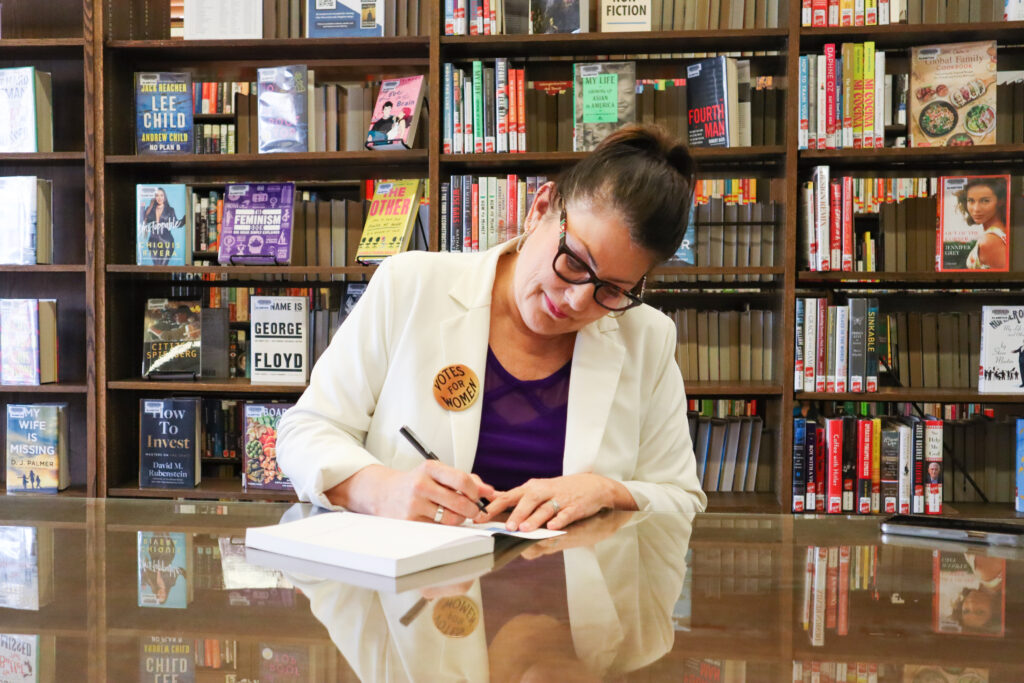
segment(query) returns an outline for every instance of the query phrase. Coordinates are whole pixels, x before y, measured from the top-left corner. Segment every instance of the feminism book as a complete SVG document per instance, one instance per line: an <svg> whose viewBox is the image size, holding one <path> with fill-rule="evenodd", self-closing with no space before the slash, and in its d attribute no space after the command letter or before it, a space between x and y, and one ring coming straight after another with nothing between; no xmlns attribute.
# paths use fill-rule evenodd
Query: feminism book
<svg viewBox="0 0 1024 683"><path fill-rule="evenodd" d="M405 179L378 183L359 242L356 259L361 264L378 264L387 257L406 250L409 244L413 226L416 220L422 193L422 181L418 179Z"/></svg>
<svg viewBox="0 0 1024 683"><path fill-rule="evenodd" d="M257 69L258 95L258 153L294 152L299 153L308 152L308 122L307 101L308 71L305 65L283 66Z"/></svg>
<svg viewBox="0 0 1024 683"><path fill-rule="evenodd" d="M636 71L634 62L596 62L574 64L573 98L574 118L573 144L575 151L592 151L609 134L625 125L636 122Z"/></svg>
<svg viewBox="0 0 1024 683"><path fill-rule="evenodd" d="M67 457L67 432L65 412L66 404L38 404L30 405L8 404L7 409L7 458L6 462L7 480L6 485L8 493L22 492L55 494L69 485L69 471Z"/></svg>
<svg viewBox="0 0 1024 683"><path fill-rule="evenodd" d="M1007 272L1009 268L1010 228L1010 175L990 176L960 176L940 178L936 248L936 271L945 272L987 270Z"/></svg>
<svg viewBox="0 0 1024 683"><path fill-rule="evenodd" d="M168 532L138 531L137 540L138 562L138 607L174 608L183 609L187 607L192 597L190 588L192 555L191 548L191 536L183 532Z"/></svg>
<svg viewBox="0 0 1024 683"><path fill-rule="evenodd" d="M910 145L914 147L965 146L996 144L996 101L997 45L995 40L978 42L912 47L909 100Z"/></svg>
<svg viewBox="0 0 1024 683"><path fill-rule="evenodd" d="M140 399L140 419L139 482L140 488L163 488L186 489L194 488L201 480L199 437L201 423L198 417L200 401L195 398Z"/></svg>
<svg viewBox="0 0 1024 683"><path fill-rule="evenodd" d="M294 214L295 184L290 182L265 184L230 184L225 189L218 261L222 264L268 263L285 264L290 263Z"/></svg>
<svg viewBox="0 0 1024 683"><path fill-rule="evenodd" d="M135 74L136 138L136 150L138 154L193 154L194 137L191 75L186 72L140 72Z"/></svg>
<svg viewBox="0 0 1024 683"><path fill-rule="evenodd" d="M980 358L978 389L979 393L1024 393L1024 306L982 306Z"/></svg>
<svg viewBox="0 0 1024 683"><path fill-rule="evenodd" d="M151 185L137 184L136 189L136 214L137 218L136 257L138 265L163 266L179 266L191 264L192 260L191 232L188 228L189 204L189 193L185 184L173 184Z"/></svg>
<svg viewBox="0 0 1024 683"><path fill-rule="evenodd" d="M425 77L420 75L397 79L383 80L373 111L365 145L369 149L376 150L399 149L408 149L413 146L425 89Z"/></svg>
<svg viewBox="0 0 1024 683"><path fill-rule="evenodd" d="M191 375L197 377L201 375L201 318L199 301L180 301L165 299L148 299L146 305L144 323L143 356L142 376L149 377L164 375Z"/></svg>
<svg viewBox="0 0 1024 683"><path fill-rule="evenodd" d="M306 9L306 38L357 37L382 37L385 12L383 0L305 0L307 4Z"/></svg>
<svg viewBox="0 0 1024 683"><path fill-rule="evenodd" d="M294 404L274 403L261 404L247 403L244 408L245 430L244 438L245 460L245 475L243 479L243 489L294 490L290 481L278 467L276 455L277 425L281 416Z"/></svg>

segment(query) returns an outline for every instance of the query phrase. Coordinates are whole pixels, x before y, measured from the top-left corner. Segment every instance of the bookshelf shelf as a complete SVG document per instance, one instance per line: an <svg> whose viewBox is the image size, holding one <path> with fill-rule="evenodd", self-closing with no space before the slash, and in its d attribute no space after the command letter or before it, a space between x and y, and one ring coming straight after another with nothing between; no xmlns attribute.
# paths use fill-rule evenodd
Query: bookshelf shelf
<svg viewBox="0 0 1024 683"><path fill-rule="evenodd" d="M342 40L327 38L311 39L205 40L108 40L105 44L108 49L136 60L159 61L169 60L180 61L198 60L209 61L277 61L295 58L306 60L350 60L364 66L370 61L385 67L397 65L398 61L421 60L425 67L429 49L429 37L424 36L408 37L348 39Z"/></svg>
<svg viewBox="0 0 1024 683"><path fill-rule="evenodd" d="M656 268L651 274L655 276L662 275L687 275L698 276L721 275L785 275L785 269L780 267L728 267L692 266L663 266ZM712 284L719 286L726 284L738 284L742 286L750 286L752 282L724 283L719 281Z"/></svg>
<svg viewBox="0 0 1024 683"><path fill-rule="evenodd" d="M440 162L446 171L456 168L472 171L513 168L520 169L543 168L556 168L575 163L586 156L586 152L526 152L528 153L476 154L440 154ZM780 145L768 146L721 148L696 148L691 151L695 159L701 164L702 170L717 164L750 163L772 164L781 162L785 154L785 147Z"/></svg>
<svg viewBox="0 0 1024 683"><path fill-rule="evenodd" d="M8 272L45 273L86 273L86 266L78 264L38 264L36 265L0 265L0 273Z"/></svg>
<svg viewBox="0 0 1024 683"><path fill-rule="evenodd" d="M780 396L783 392L782 384L764 381L740 381L730 382L690 381L685 383L687 398L722 396Z"/></svg>
<svg viewBox="0 0 1024 683"><path fill-rule="evenodd" d="M1010 394L980 393L974 390L946 388L927 388L919 387L909 388L881 387L877 393L831 393L795 392L795 400L841 401L900 402L979 403L1002 403L1011 404L1024 402L1024 394Z"/></svg>
<svg viewBox="0 0 1024 683"><path fill-rule="evenodd" d="M768 509L775 509L779 507L779 501L775 493L708 492L708 508L720 512L750 512L755 513L764 511Z"/></svg>
<svg viewBox="0 0 1024 683"><path fill-rule="evenodd" d="M118 390L164 392L225 393L264 394L274 394L297 395L305 390L306 385L270 384L252 384L248 378L229 378L227 379L205 379L197 381L165 381L138 379L109 381L107 385L108 389Z"/></svg>
<svg viewBox="0 0 1024 683"><path fill-rule="evenodd" d="M154 488L140 489L136 481L109 488L109 495L113 496L135 498L175 498L200 500L207 499L225 499L243 501L276 501L297 502L296 493L289 491L241 491L241 479L203 479L195 489L166 489Z"/></svg>
<svg viewBox="0 0 1024 683"><path fill-rule="evenodd" d="M0 39L0 59L42 59L65 59L82 58L82 52L85 46L85 40L81 38L18 38L14 39Z"/></svg>
<svg viewBox="0 0 1024 683"><path fill-rule="evenodd" d="M999 285L1024 285L1024 272L1002 272L980 271L968 273L943 273L926 271L924 272L875 272L871 273L831 272L802 272L798 274L798 281L802 283L841 284L852 286L872 286L880 283L889 284L911 284L917 287L931 285L935 288L944 288L951 285L972 284Z"/></svg>
<svg viewBox="0 0 1024 683"><path fill-rule="evenodd" d="M849 42L874 40L878 49L901 48L934 43L990 40L1020 42L1021 33L1024 29L1024 22L984 22L964 24L893 24L882 26L872 26L816 28L800 28L800 50L819 48L829 42Z"/></svg>
<svg viewBox="0 0 1024 683"><path fill-rule="evenodd" d="M837 167L883 167L901 166L924 169L954 165L959 168L986 167L1001 163L1018 163L1024 159L1024 143L962 147L902 148L821 150L799 150L799 159L802 164L811 165L826 164Z"/></svg>
<svg viewBox="0 0 1024 683"><path fill-rule="evenodd" d="M13 153L0 153L0 166L8 164L20 163L35 164L84 162L86 158L86 153L73 151L69 152L64 151L62 152Z"/></svg>
<svg viewBox="0 0 1024 683"><path fill-rule="evenodd" d="M196 173L209 169L218 172L228 169L237 170L247 174L254 169L274 172L277 178L286 173L291 180L293 171L314 170L321 176L324 171L337 173L344 168L342 175L385 169L389 170L424 171L428 157L427 150L407 150L403 151L389 151L247 154L172 155L107 155L106 160L108 165L128 167L153 167L177 171L187 170Z"/></svg>
<svg viewBox="0 0 1024 683"><path fill-rule="evenodd" d="M131 275L166 276L178 274L206 274L227 275L233 280L244 280L251 277L269 275L290 275L299 276L340 275L370 277L376 269L376 266L319 267L315 266L147 266L112 264L107 266L107 273ZM224 283L221 279L216 281L195 281L190 284L208 284L220 286Z"/></svg>
<svg viewBox="0 0 1024 683"><path fill-rule="evenodd" d="M83 383L48 383L50 384L30 385L20 385L0 384L0 394L13 393L65 394L86 394L89 390L88 385Z"/></svg>

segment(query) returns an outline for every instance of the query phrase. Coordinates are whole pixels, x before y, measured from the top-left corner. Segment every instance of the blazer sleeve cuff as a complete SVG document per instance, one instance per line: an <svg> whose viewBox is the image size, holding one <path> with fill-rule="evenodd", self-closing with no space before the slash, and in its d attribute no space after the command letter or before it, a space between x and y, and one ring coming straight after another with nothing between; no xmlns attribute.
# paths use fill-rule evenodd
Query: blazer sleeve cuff
<svg viewBox="0 0 1024 683"><path fill-rule="evenodd" d="M707 501L706 494L699 488L693 491L685 490L674 486L650 482L634 481L621 482L633 497L640 511L657 512L701 512L706 509Z"/></svg>

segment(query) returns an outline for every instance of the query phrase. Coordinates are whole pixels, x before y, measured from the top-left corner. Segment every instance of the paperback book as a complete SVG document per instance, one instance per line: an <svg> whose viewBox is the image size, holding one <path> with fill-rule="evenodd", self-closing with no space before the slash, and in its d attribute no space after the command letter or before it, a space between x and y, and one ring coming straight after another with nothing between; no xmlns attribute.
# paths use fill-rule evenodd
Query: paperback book
<svg viewBox="0 0 1024 683"><path fill-rule="evenodd" d="M634 62L574 63L573 97L574 123L573 140L574 151L592 151L610 133L636 120L636 70Z"/></svg>
<svg viewBox="0 0 1024 683"><path fill-rule="evenodd" d="M194 398L179 398L147 399L140 399L139 458L139 488L158 488L191 489L201 482L200 447L201 423L198 418L201 400Z"/></svg>
<svg viewBox="0 0 1024 683"><path fill-rule="evenodd" d="M244 442L245 462L244 466L243 489L293 490L293 486L287 476L278 467L276 455L277 426L282 414L295 404L273 403L246 403L244 410L245 427Z"/></svg>
<svg viewBox="0 0 1024 683"><path fill-rule="evenodd" d="M250 346L251 379L253 383L278 383L304 385L308 380L309 324L308 302L305 297L285 296L253 296L251 300L250 316L252 328L252 340Z"/></svg>
<svg viewBox="0 0 1024 683"><path fill-rule="evenodd" d="M997 43L993 40L976 42L912 47L909 102L910 147L965 146L996 144L996 107Z"/></svg>
<svg viewBox="0 0 1024 683"><path fill-rule="evenodd" d="M0 265L31 265L53 263L52 227L52 184L50 180L29 176L0 177Z"/></svg>
<svg viewBox="0 0 1024 683"><path fill-rule="evenodd" d="M989 556L983 553L939 551L935 550L933 556L933 632L939 633L1000 637L1005 635L1005 594L1006 560Z"/></svg>
<svg viewBox="0 0 1024 683"><path fill-rule="evenodd" d="M35 385L58 382L57 327L57 301L50 299L0 299L0 384Z"/></svg>
<svg viewBox="0 0 1024 683"><path fill-rule="evenodd" d="M24 153L53 152L52 98L50 73L38 71L34 66L0 68L0 121L4 122L0 127L0 153Z"/></svg>
<svg viewBox="0 0 1024 683"><path fill-rule="evenodd" d="M185 609L191 601L192 593L190 582L192 565L191 535L184 532L160 532L139 530L137 537L138 563L138 607L172 608Z"/></svg>
<svg viewBox="0 0 1024 683"><path fill-rule="evenodd" d="M285 152L300 153L308 151L308 122L307 99L308 71L305 65L284 66L257 69L258 97L258 153L272 153Z"/></svg>
<svg viewBox="0 0 1024 683"><path fill-rule="evenodd" d="M143 155L154 154L192 154L194 146L194 134L191 74L186 72L137 72L135 76L136 132L136 152Z"/></svg>
<svg viewBox="0 0 1024 683"><path fill-rule="evenodd" d="M384 0L306 0L306 38L363 37L382 37L385 15Z"/></svg>
<svg viewBox="0 0 1024 683"><path fill-rule="evenodd" d="M233 184L226 187L224 196L222 224L220 230L218 260L220 264L261 263L288 264L291 260L295 189L294 182L262 184Z"/></svg>
<svg viewBox="0 0 1024 683"><path fill-rule="evenodd" d="M194 683L197 663L206 660L198 659L195 650L197 643L204 642L188 638L155 635L139 637L139 681L186 683Z"/></svg>
<svg viewBox="0 0 1024 683"><path fill-rule="evenodd" d="M738 80L736 60L722 56L699 61L687 67L688 142L691 146L728 147L738 144L739 121L738 100Z"/></svg>
<svg viewBox="0 0 1024 683"><path fill-rule="evenodd" d="M261 0L188 0L184 3L183 36L185 40L222 40L233 39L237 40L271 38L263 35L264 18L263 11L266 3ZM269 11L274 11L274 3L269 3Z"/></svg>
<svg viewBox="0 0 1024 683"><path fill-rule="evenodd" d="M150 378L186 376L197 377L201 375L201 314L199 301L181 301L160 298L147 300L144 322L143 357L142 377Z"/></svg>
<svg viewBox="0 0 1024 683"><path fill-rule="evenodd" d="M978 393L1024 393L1024 307L1016 306L982 306L980 364L978 371Z"/></svg>
<svg viewBox="0 0 1024 683"><path fill-rule="evenodd" d="M136 210L137 214L136 237L136 257L138 265L165 266L179 266L192 264L191 231L187 228L190 209L188 188L183 184L146 185L139 183L136 187Z"/></svg>
<svg viewBox="0 0 1024 683"><path fill-rule="evenodd" d="M356 257L357 262L368 265L379 263L389 256L404 251L408 248L420 205L423 183L421 179L405 179L378 183L372 199L357 250Z"/></svg>
<svg viewBox="0 0 1024 683"><path fill-rule="evenodd" d="M54 536L52 527L14 526L0 526L0 608L37 611L51 603L54 596Z"/></svg>
<svg viewBox="0 0 1024 683"><path fill-rule="evenodd" d="M424 76L417 75L404 78L383 80L374 108L365 146L370 150L408 149L413 146L420 113L422 107L426 81Z"/></svg>
<svg viewBox="0 0 1024 683"><path fill-rule="evenodd" d="M258 647L259 657L259 679L261 683L284 683L290 681L301 681L308 680L312 677L309 648L293 645L285 646L260 643Z"/></svg>
<svg viewBox="0 0 1024 683"><path fill-rule="evenodd" d="M652 0L600 0L600 32L619 32L652 31Z"/></svg>
<svg viewBox="0 0 1024 683"><path fill-rule="evenodd" d="M52 635L0 633L0 680L13 683L50 683L55 680L56 638Z"/></svg>
<svg viewBox="0 0 1024 683"><path fill-rule="evenodd" d="M939 179L938 228L936 243L936 271L943 272L988 270L1005 272L1009 270L1010 228L1010 175L1005 175L943 177Z"/></svg>
<svg viewBox="0 0 1024 683"><path fill-rule="evenodd" d="M26 492L55 494L69 485L69 472L67 452L67 438L66 403L56 404L7 404L7 430L6 489L8 493Z"/></svg>
<svg viewBox="0 0 1024 683"><path fill-rule="evenodd" d="M589 32L589 0L530 0L530 34L569 33L584 33Z"/></svg>

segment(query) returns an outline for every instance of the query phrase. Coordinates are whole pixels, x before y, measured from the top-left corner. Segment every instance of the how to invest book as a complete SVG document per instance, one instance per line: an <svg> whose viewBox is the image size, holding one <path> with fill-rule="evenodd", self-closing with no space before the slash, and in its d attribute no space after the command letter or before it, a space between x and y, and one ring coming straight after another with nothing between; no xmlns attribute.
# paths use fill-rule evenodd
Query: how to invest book
<svg viewBox="0 0 1024 683"><path fill-rule="evenodd" d="M33 66L0 69L0 123L0 153L22 153L53 152L52 93L50 73L39 71Z"/></svg>
<svg viewBox="0 0 1024 683"><path fill-rule="evenodd" d="M201 318L199 300L184 301L165 299L147 299L144 324L142 377L157 377L161 375L189 375L197 377L201 375Z"/></svg>
<svg viewBox="0 0 1024 683"><path fill-rule="evenodd" d="M422 74L398 79L389 79L382 82L372 115L365 146L371 150L410 149L414 141L425 90L426 80Z"/></svg>
<svg viewBox="0 0 1024 683"><path fill-rule="evenodd" d="M56 404L8 404L7 409L7 451L6 466L7 476L6 487L8 493L26 492L55 494L68 486L70 482L67 449L66 403Z"/></svg>
<svg viewBox="0 0 1024 683"><path fill-rule="evenodd" d="M308 380L309 331L308 301L303 297L287 296L253 296L251 300L250 316L252 328L250 355L251 378L253 383L280 383L302 385Z"/></svg>
<svg viewBox="0 0 1024 683"><path fill-rule="evenodd" d="M137 534L138 569L138 606L185 609L191 601L193 592L191 584L192 562L191 534L183 532L160 532L139 530Z"/></svg>
<svg viewBox="0 0 1024 683"><path fill-rule="evenodd" d="M201 478L199 438L201 425L198 418L200 402L198 398L179 398L147 399L140 399L139 462L139 488L170 488L189 489L199 485Z"/></svg>
<svg viewBox="0 0 1024 683"><path fill-rule="evenodd" d="M285 66L261 68L257 70L258 97L257 109L258 113L258 153L294 152L299 153L308 151L308 104L307 100L308 72L306 65Z"/></svg>
<svg viewBox="0 0 1024 683"><path fill-rule="evenodd" d="M988 270L1005 272L1009 270L1010 238L1010 175L994 175L990 176L944 176L939 179L937 236L936 243L936 271L943 272Z"/></svg>
<svg viewBox="0 0 1024 683"><path fill-rule="evenodd" d="M31 265L53 263L52 227L52 181L34 176L0 176L0 265Z"/></svg>
<svg viewBox="0 0 1024 683"><path fill-rule="evenodd" d="M574 151L592 151L608 134L636 120L636 73L635 62L598 62L574 64L573 97L574 124L573 137Z"/></svg>
<svg viewBox="0 0 1024 683"><path fill-rule="evenodd" d="M255 184L245 183L228 185L225 189L218 261L224 265L262 263L287 264L291 259L295 193L294 182Z"/></svg>
<svg viewBox="0 0 1024 683"><path fill-rule="evenodd" d="M137 72L135 77L136 131L136 150L138 154L193 154L194 139L191 74L186 72Z"/></svg>
<svg viewBox="0 0 1024 683"><path fill-rule="evenodd" d="M384 0L306 0L306 38L362 37L382 37L385 17Z"/></svg>
<svg viewBox="0 0 1024 683"><path fill-rule="evenodd" d="M163 184L159 185L137 184L136 189L136 261L138 265L177 266L192 264L192 241L187 219L190 211L188 187L183 184Z"/></svg>
<svg viewBox="0 0 1024 683"><path fill-rule="evenodd" d="M244 410L244 465L243 490L254 489L292 490L293 486L288 478L278 467L276 455L277 426L282 414L295 404L277 403L246 403Z"/></svg>
<svg viewBox="0 0 1024 683"><path fill-rule="evenodd" d="M1024 393L1024 306L982 306L980 364L978 370L978 393Z"/></svg>
<svg viewBox="0 0 1024 683"><path fill-rule="evenodd" d="M356 255L357 262L364 264L378 264L386 258L407 249L416 220L422 194L423 183L421 179L404 179L379 183L374 193L360 239Z"/></svg>
<svg viewBox="0 0 1024 683"><path fill-rule="evenodd" d="M996 40L915 47L911 51L909 102L910 147L965 146L996 144L996 112L997 46Z"/></svg>

